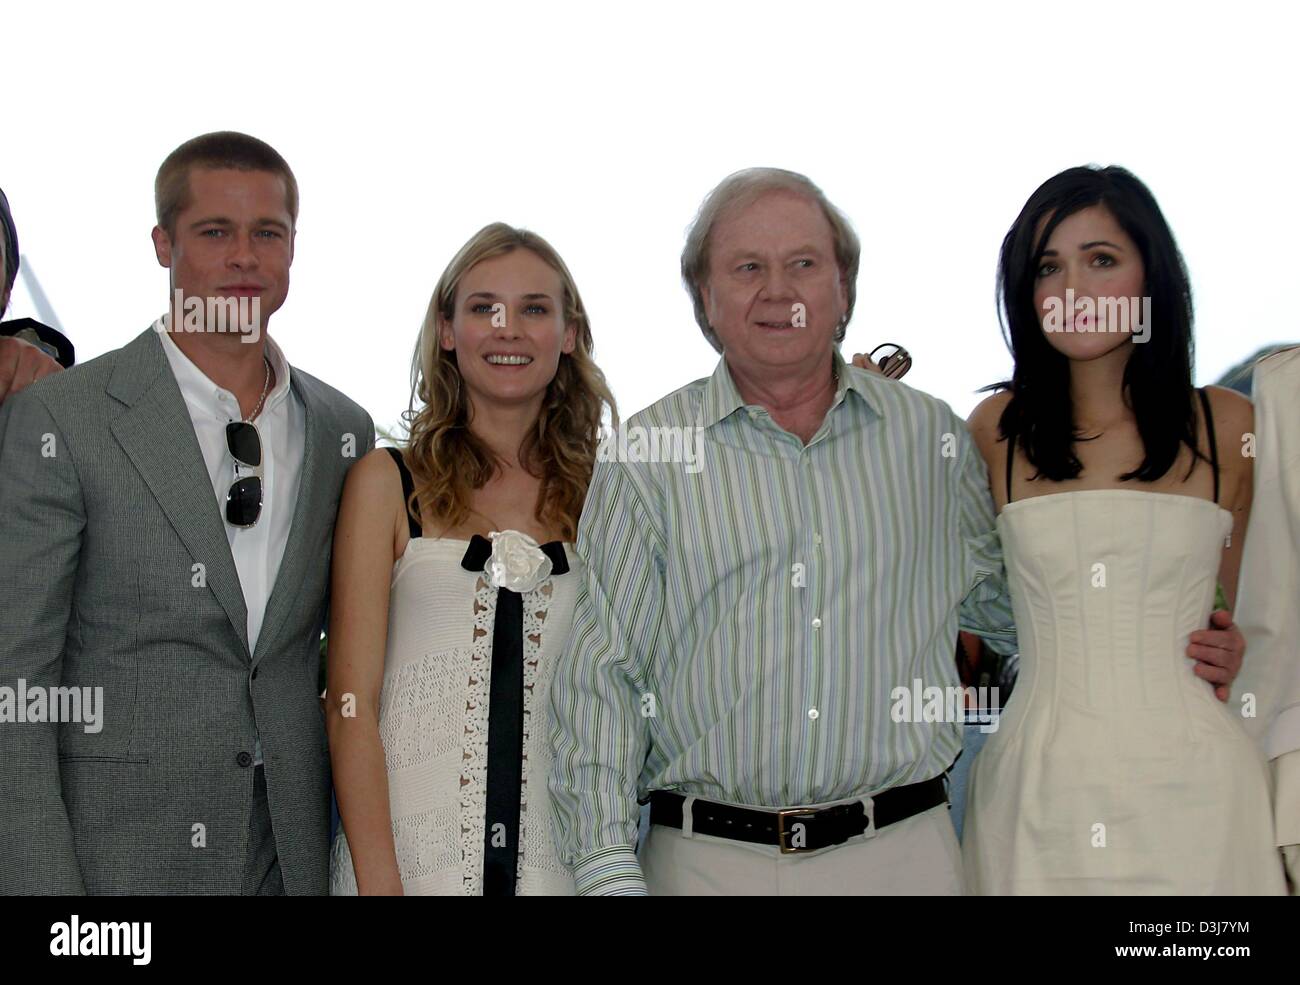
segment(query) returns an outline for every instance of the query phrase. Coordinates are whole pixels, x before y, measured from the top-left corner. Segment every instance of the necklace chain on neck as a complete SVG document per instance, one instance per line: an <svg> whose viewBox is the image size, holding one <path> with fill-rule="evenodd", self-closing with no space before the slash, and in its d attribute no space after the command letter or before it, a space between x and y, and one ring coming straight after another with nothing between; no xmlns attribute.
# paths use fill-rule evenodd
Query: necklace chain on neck
<svg viewBox="0 0 1300 985"><path fill-rule="evenodd" d="M265 368L264 383L260 396L253 410L245 420L247 422L253 421L257 416L261 409L267 395L269 389L270 377L270 366L269 361L264 355L264 364Z"/></svg>

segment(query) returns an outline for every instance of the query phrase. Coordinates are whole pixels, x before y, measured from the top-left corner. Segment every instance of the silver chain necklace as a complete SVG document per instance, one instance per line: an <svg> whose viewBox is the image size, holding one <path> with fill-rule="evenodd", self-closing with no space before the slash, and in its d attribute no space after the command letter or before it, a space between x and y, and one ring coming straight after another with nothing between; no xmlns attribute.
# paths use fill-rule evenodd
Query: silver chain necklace
<svg viewBox="0 0 1300 985"><path fill-rule="evenodd" d="M250 415L244 420L249 423L256 418L261 409L268 392L270 379L270 369L269 360L264 356L265 373L264 378L264 384L258 401Z"/></svg>

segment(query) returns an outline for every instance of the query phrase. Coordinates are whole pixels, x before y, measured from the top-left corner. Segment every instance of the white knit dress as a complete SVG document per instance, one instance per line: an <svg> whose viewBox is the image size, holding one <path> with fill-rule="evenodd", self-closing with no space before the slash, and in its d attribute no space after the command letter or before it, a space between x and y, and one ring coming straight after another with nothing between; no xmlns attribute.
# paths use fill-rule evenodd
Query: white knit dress
<svg viewBox="0 0 1300 985"><path fill-rule="evenodd" d="M498 594L479 573L461 567L468 541L414 537L393 567L387 645L379 724L387 766L392 824L399 870L407 895L481 895L482 889L484 826L493 630ZM570 572L549 577L523 596L524 712L522 799L516 891L518 895L573 894L572 876L557 858L552 835L547 777L550 766L549 689L554 661L567 639L582 573L576 553L566 546ZM356 895L357 885L345 832L340 828L331 852L330 894Z"/></svg>

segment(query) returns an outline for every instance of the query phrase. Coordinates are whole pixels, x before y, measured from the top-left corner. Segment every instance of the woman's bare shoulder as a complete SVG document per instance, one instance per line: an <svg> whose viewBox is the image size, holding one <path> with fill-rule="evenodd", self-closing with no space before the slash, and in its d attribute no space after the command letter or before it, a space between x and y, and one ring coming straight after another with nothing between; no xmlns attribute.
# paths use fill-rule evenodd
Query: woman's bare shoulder
<svg viewBox="0 0 1300 985"><path fill-rule="evenodd" d="M1218 386L1207 386L1205 390L1209 399L1214 423L1215 437L1220 459L1224 461L1243 459L1242 449L1248 441L1253 443L1254 421L1254 406L1248 398L1234 390Z"/></svg>
<svg viewBox="0 0 1300 985"><path fill-rule="evenodd" d="M1010 391L1004 390L989 395L974 408L967 420L967 426L972 438L988 463L996 455L1005 453L1005 449L998 449L1002 441L1000 423L1003 414L1011 399Z"/></svg>

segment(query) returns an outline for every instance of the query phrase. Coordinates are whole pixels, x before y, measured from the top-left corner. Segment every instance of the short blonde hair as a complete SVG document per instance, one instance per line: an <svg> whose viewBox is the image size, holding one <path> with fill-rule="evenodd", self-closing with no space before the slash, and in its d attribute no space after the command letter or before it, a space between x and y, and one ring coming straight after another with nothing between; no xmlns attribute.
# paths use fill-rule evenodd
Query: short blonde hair
<svg viewBox="0 0 1300 985"><path fill-rule="evenodd" d="M205 134L187 141L171 152L160 167L155 180L155 202L157 223L171 238L175 238L175 223L178 216L190 203L190 172L195 167L214 170L263 171L277 175L284 181L286 193L286 208L295 226L299 208L299 190L295 176L286 161L273 147L257 138L233 130Z"/></svg>
<svg viewBox="0 0 1300 985"><path fill-rule="evenodd" d="M809 199L820 207L831 228L836 259L847 288L847 311L835 334L835 342L842 342L856 302L856 284L861 252L860 242L846 216L832 204L818 186L803 174L776 168L758 167L738 171L728 176L707 195L689 229L681 260L681 275L693 302L696 319L705 337L719 353L723 345L708 320L701 286L707 278L710 261L710 240L714 226L723 214L773 192L789 192Z"/></svg>
<svg viewBox="0 0 1300 985"><path fill-rule="evenodd" d="M411 405L404 416L409 430L405 456L413 474L415 489L407 504L413 516L420 505L446 530L458 526L469 517L471 492L485 485L500 468L496 455L469 429L469 405L455 350L445 350L439 342L440 320L451 321L455 312L456 293L465 274L479 262L520 249L531 251L557 273L563 288L563 318L576 327L574 351L562 354L537 418L519 453L522 465L542 482L533 515L544 525L558 527L567 541L573 539L596 459L603 413L608 408L612 425L617 423L617 408L604 376L592 358L593 340L588 318L574 279L559 254L537 233L495 222L478 231L456 254L436 284L413 356Z"/></svg>

